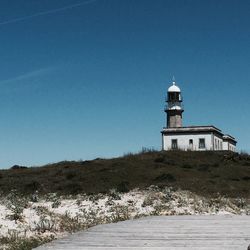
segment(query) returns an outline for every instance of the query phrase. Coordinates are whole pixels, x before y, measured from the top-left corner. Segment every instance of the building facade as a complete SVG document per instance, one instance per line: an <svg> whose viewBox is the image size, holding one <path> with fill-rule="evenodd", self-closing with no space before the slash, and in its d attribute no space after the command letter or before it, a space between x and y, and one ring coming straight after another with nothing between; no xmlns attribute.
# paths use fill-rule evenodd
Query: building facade
<svg viewBox="0 0 250 250"><path fill-rule="evenodd" d="M182 102L182 97L180 88L176 84L174 80L172 84L173 85L168 88L165 111L167 116L166 125L161 132L162 136L162 150L190 150L195 151L216 150L223 150L236 151L236 145L237 141L230 135L223 134L221 130L212 125L206 126L189 126L185 127L182 123L182 116L184 109Z"/></svg>

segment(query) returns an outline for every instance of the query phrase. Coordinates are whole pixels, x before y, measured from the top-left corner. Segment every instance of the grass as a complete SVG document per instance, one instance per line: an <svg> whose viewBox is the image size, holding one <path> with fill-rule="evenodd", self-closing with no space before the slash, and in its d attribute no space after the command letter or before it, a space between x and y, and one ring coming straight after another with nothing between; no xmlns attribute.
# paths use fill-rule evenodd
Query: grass
<svg viewBox="0 0 250 250"><path fill-rule="evenodd" d="M13 232L9 231L8 235L3 237L0 237L0 249L9 250L32 250L32 249L48 242L52 241L54 238L53 236L41 237L39 236L27 238L26 236L20 236L18 232L16 231Z"/></svg>
<svg viewBox="0 0 250 250"><path fill-rule="evenodd" d="M104 193L108 193L111 189L115 189L121 192L126 192L135 188L145 188L154 185L161 187L171 186L176 189L184 189L206 197L214 197L220 195L227 197L235 197L250 198L250 156L247 154L240 154L228 152L189 152L175 151L163 152L153 151L147 152L146 150L138 154L128 154L122 157L111 159L97 159L90 161L65 161L40 167L34 167L28 168L15 166L14 168L0 171L0 189L3 195L7 195L9 191L14 189L18 192L24 195L32 195L35 190L39 190L39 194L56 193L63 195L82 193L91 194Z"/></svg>

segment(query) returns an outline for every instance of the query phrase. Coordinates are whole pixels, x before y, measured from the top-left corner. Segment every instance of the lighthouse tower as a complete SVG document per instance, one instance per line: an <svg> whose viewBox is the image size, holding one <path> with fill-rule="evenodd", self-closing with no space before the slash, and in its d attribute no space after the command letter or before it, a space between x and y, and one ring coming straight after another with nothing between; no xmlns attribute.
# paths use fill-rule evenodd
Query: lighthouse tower
<svg viewBox="0 0 250 250"><path fill-rule="evenodd" d="M172 84L173 85L168 88L167 98L166 99L167 104L165 108L165 111L167 115L167 128L178 128L182 127L182 114L184 111L182 104L181 90L180 89L176 84L175 80L173 80Z"/></svg>

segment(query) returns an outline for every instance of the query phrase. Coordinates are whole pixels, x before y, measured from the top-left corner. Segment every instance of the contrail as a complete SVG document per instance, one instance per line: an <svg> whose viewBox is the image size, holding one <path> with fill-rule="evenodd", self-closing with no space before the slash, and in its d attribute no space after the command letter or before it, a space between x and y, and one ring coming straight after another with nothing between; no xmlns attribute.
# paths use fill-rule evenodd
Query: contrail
<svg viewBox="0 0 250 250"><path fill-rule="evenodd" d="M96 0L91 0L87 1L80 3L70 5L59 8L46 11L36 13L32 15L22 17L8 20L6 21L0 22L0 26L8 24L15 23L22 21L23 21L37 17L41 16L55 13L63 11L74 8L85 5L98 1Z"/></svg>
<svg viewBox="0 0 250 250"><path fill-rule="evenodd" d="M32 71L27 73L25 73L21 75L15 76L15 77L3 80L0 81L0 85L14 83L22 80L26 80L32 78L40 76L42 76L47 73L48 73L57 68L58 67L52 66L50 66L50 67L38 69Z"/></svg>

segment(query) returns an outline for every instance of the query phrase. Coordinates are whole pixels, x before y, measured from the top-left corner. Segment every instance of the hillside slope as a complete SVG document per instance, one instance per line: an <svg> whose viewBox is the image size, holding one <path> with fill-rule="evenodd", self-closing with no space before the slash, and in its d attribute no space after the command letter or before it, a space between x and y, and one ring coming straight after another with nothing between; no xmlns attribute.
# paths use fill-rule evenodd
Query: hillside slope
<svg viewBox="0 0 250 250"><path fill-rule="evenodd" d="M0 171L0 189L3 194L7 194L10 190L15 189L21 193L29 195L38 190L40 194L55 192L61 194L75 194L83 192L88 194L107 193L111 188L123 192L137 188L145 188L154 185L161 187L170 186L176 189L184 189L206 197L221 195L228 197L239 197L250 198L250 156L245 154L239 154L227 152L192 152L172 151L170 152L146 152L134 155L130 154L126 156L112 159L97 159L90 161L65 161L40 167L22 168L16 167L12 169Z"/></svg>

